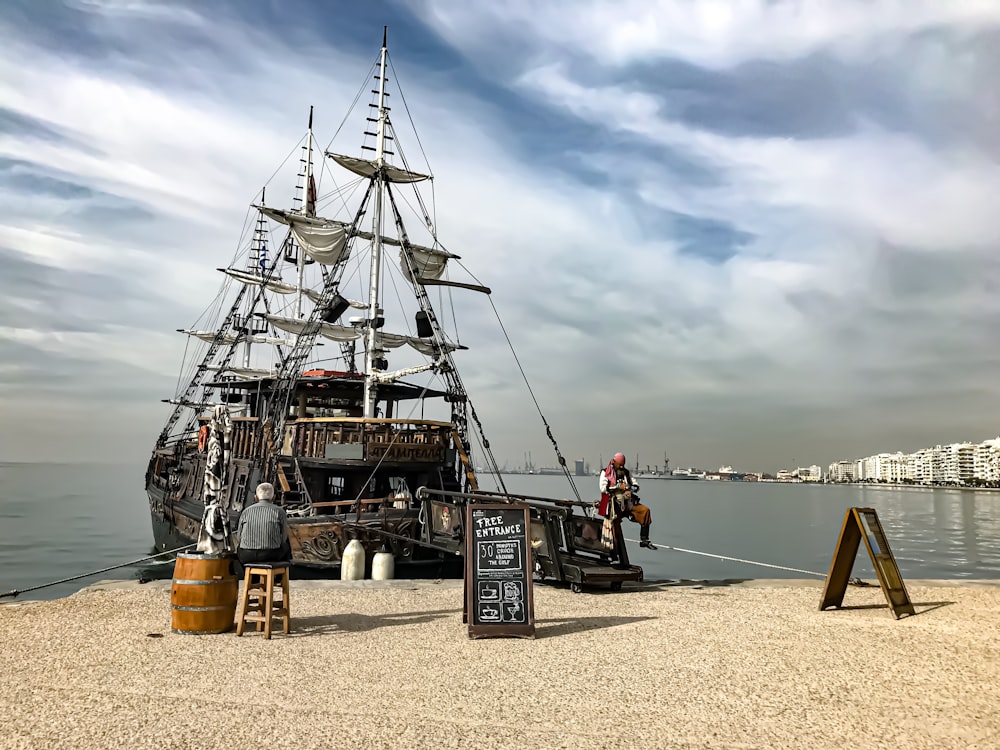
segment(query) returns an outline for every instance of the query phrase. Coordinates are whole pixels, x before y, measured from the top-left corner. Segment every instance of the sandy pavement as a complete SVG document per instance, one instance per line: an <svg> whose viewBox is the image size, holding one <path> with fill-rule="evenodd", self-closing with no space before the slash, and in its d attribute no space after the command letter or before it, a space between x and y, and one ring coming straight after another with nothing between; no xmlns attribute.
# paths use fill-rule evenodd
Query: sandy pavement
<svg viewBox="0 0 1000 750"><path fill-rule="evenodd" d="M171 748L201 750L240 748L671 748L1000 748L1000 582L906 582L918 615L895 621L878 588L849 588L843 610L817 611L822 582L775 581L627 584L624 591L574 594L564 588L535 585L536 639L469 640L463 620L460 581L327 582L292 581L292 634L267 640L257 633L196 636L170 633L170 581L100 583L65 599L0 605L0 748Z"/></svg>

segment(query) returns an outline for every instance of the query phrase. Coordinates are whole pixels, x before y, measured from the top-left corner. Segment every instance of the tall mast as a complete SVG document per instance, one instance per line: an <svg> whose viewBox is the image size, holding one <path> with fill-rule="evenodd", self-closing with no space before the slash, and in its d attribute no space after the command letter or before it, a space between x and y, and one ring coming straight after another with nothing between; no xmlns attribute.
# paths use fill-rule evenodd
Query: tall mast
<svg viewBox="0 0 1000 750"><path fill-rule="evenodd" d="M307 144L304 177L303 213L307 216L315 214L315 195L312 185L312 167L311 158L313 139L313 106L310 107L307 135ZM302 318L303 283L305 258L304 251L300 245L297 255L297 285L296 318Z"/></svg>
<svg viewBox="0 0 1000 750"><path fill-rule="evenodd" d="M378 120L376 134L376 166L375 183L372 256L371 260L367 341L365 364L364 417L375 417L376 385L374 374L376 355L376 321L379 316L380 286L380 275L382 252L382 226L386 128L388 113L385 104L386 61L387 55L387 27L384 27L382 48L380 54L378 101Z"/></svg>

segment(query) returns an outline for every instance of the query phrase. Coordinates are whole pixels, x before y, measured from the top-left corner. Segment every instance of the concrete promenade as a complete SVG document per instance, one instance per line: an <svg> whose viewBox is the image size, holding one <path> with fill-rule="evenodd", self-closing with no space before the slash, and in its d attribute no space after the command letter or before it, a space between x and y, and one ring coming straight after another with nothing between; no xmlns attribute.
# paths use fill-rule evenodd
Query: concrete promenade
<svg viewBox="0 0 1000 750"><path fill-rule="evenodd" d="M1000 748L1000 582L906 581L918 615L894 620L879 588L849 588L843 610L818 612L821 581L652 582L579 595L555 586L535 585L536 639L469 640L462 619L461 581L292 582L292 634L267 641L258 633L195 636L170 633L170 582L102 582L62 600L0 604L0 748L146 748L187 750L373 748L853 748L989 748Z"/></svg>

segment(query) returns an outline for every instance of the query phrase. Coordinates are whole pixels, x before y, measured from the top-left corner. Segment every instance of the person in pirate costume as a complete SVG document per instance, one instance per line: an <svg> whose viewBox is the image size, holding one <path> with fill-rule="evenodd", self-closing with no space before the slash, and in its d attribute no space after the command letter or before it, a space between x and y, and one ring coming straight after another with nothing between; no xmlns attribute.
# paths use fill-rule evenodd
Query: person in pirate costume
<svg viewBox="0 0 1000 750"><path fill-rule="evenodd" d="M625 466L625 455L619 452L615 454L608 466L601 473L599 479L601 498L598 510L602 517L613 519L628 518L640 525L640 547L656 550L656 546L649 540L649 532L651 524L651 513L649 508L638 501L638 497L633 495L632 489L633 485L631 474Z"/></svg>

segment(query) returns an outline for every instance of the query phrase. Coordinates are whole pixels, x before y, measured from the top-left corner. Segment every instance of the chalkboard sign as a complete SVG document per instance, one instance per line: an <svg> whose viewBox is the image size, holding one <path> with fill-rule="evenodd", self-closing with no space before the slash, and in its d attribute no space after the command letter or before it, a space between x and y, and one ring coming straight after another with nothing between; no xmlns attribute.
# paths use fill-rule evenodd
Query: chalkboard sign
<svg viewBox="0 0 1000 750"><path fill-rule="evenodd" d="M513 636L531 638L535 636L528 507L517 504L468 504L466 526L465 606L470 638Z"/></svg>

